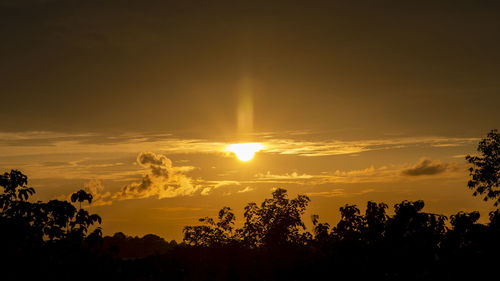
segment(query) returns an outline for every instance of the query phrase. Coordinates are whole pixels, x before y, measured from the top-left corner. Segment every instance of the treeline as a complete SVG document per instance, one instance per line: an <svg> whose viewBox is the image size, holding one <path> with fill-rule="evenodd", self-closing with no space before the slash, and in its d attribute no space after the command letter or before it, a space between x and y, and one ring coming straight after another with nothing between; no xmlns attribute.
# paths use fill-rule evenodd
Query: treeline
<svg viewBox="0 0 500 281"><path fill-rule="evenodd" d="M27 186L27 177L16 170L0 175L0 185L3 189L0 195L0 280L318 280L322 279L431 280L498 279L498 265L500 261L500 209L490 212L488 224L479 224L479 212L460 212L449 217L424 211L424 201L404 201L394 206L394 216L387 215L388 206L383 203L368 202L363 215L355 204L340 207L341 220L333 226L312 215L313 229L308 232L302 219L310 200L303 194L289 200L285 189L277 189L260 204L250 203L245 207L243 227L235 228L235 215L229 207L222 208L216 218L207 217L200 219L200 225L186 226L182 243L168 242L152 233L141 238L118 233L111 237L102 237L101 218L96 214L89 214L81 205L85 202L92 203L92 195L81 190L71 195L71 202L56 200L45 202L30 202L29 198L36 190ZM494 129L478 144L480 155L466 158L472 165L468 187L485 200L493 200L496 207L500 199L500 135Z"/></svg>
<svg viewBox="0 0 500 281"><path fill-rule="evenodd" d="M217 219L206 218L200 219L203 225L184 227L184 242L199 250L198 255L207 258L203 261L215 269L218 263L211 261L210 256L233 249L230 256L237 259L242 258L244 262L238 263L236 272L246 272L251 274L253 280L310 280L311 277L332 276L339 278L380 278L384 280L445 280L493 276L496 272L495 267L500 260L498 256L500 252L500 210L489 213L489 224L478 224L479 212L459 212L449 218L443 215L424 212L424 201L404 201L394 206L394 216L387 215L388 206L383 203L368 202L363 215L356 205L346 205L340 208L341 218L337 225L331 226L327 223L322 223L317 215L312 216L314 228L311 233L306 231L301 217L310 199L302 195L290 200L286 195L286 190L278 189L267 199L259 206L251 202L245 209L244 217L245 223L241 228L233 229L234 216L229 208L225 207L220 211ZM250 263L250 268L241 266ZM247 260L247 256L252 256L253 260ZM224 260L230 264L235 264L230 260Z"/></svg>
<svg viewBox="0 0 500 281"><path fill-rule="evenodd" d="M138 259L156 255L161 255L167 253L177 247L178 243L174 240L167 242L163 238L153 234L148 234L141 237L136 236L134 237L126 235L119 231L112 236L105 236L103 239L103 249L107 249L108 253L112 254L114 258L125 259Z"/></svg>
<svg viewBox="0 0 500 281"><path fill-rule="evenodd" d="M92 196L80 190L71 197L73 203L56 200L32 203L27 200L34 190L25 186L28 178L16 170L0 176L0 184L5 190L0 196L0 231L2 280L27 280L33 278L56 280L309 280L329 275L329 279L348 278L381 278L385 280L419 280L476 278L495 275L500 253L500 210L491 212L489 224L477 223L480 216L478 212L460 212L447 218L446 216L424 212L424 201L404 201L394 206L394 216L387 215L388 206L383 203L368 202L364 215L355 205L346 205L340 209L341 219L334 227L320 221L319 216L312 216L313 228L310 233L306 229L302 218L310 200L302 194L290 200L285 189L278 189L260 204L250 203L245 207L243 227L234 228L236 218L229 207L222 208L216 218L202 218L198 226L185 226L183 243L170 242L151 234L140 238L118 233L111 237L103 237L100 228L95 228L94 223L100 223L100 217L78 207L80 202L92 202Z"/></svg>

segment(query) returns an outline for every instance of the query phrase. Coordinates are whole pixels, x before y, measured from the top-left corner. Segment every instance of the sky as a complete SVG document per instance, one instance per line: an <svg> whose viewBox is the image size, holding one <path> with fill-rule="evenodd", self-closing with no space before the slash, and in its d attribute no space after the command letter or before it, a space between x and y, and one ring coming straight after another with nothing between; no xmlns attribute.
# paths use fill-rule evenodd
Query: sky
<svg viewBox="0 0 500 281"><path fill-rule="evenodd" d="M29 177L29 184L37 190L36 200L67 199L69 194L83 188L94 193L94 201L88 209L102 215L104 235L122 231L129 235L157 234L168 240L182 240L182 226L196 224L199 217L214 216L224 206L232 207L241 223L244 205L271 197L272 190L279 187L287 189L290 197L305 193L312 199L304 220L310 225L310 214L319 214L321 220L334 224L340 219L338 209L345 204L356 204L363 210L368 200L387 203L391 206L404 200L425 200L427 211L449 215L460 211L480 210L484 221L493 204L474 197L467 187L468 173L465 155L475 153L478 141L492 129L499 127L500 83L500 3L495 1L264 1L0 0L0 172L19 169ZM249 162L243 162L227 149L228 144L258 142L263 146Z"/></svg>

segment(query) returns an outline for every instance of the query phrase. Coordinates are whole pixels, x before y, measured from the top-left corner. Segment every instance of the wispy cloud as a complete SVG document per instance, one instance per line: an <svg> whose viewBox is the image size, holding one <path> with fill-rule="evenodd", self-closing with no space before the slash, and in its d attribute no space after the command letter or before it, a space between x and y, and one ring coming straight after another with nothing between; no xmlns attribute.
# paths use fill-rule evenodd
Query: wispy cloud
<svg viewBox="0 0 500 281"><path fill-rule="evenodd" d="M259 173L255 175L254 181L246 181L246 183L254 182L255 183L261 182L272 183L289 183L305 185L321 185L331 183L374 183L393 182L421 178L415 176L437 176L441 175L447 177L463 177L463 174L458 163L444 163L440 161L427 158L421 158L417 163L413 164L386 165L378 167L372 166L363 169L343 170L338 170L316 174L300 174L296 172L281 174L274 174L269 171L265 173Z"/></svg>
<svg viewBox="0 0 500 281"><path fill-rule="evenodd" d="M245 187L244 189L236 191L238 192L236 193L245 193L250 192L254 190L255 189L249 186Z"/></svg>
<svg viewBox="0 0 500 281"><path fill-rule="evenodd" d="M210 183L214 184L214 188L218 188L226 186L237 186L241 185L241 183L237 181L229 180L224 180L220 181L211 181Z"/></svg>
<svg viewBox="0 0 500 281"><path fill-rule="evenodd" d="M177 138L169 134L124 134L116 136L99 135L90 133L86 134L69 134L50 132L0 133L0 155L6 156L51 154L64 153L129 153L135 151L160 151L165 154L213 153L222 155L227 154L226 148L231 142L210 141L205 139L183 138ZM395 138L348 141L327 139L323 140L304 140L293 138L283 138L278 134L262 136L262 143L265 147L261 153L272 153L313 157L350 154L357 154L368 151L392 149L420 145L427 145L437 147L459 146L468 145L479 139L475 138L416 137L412 138ZM293 135L289 137L304 137L304 135Z"/></svg>
<svg viewBox="0 0 500 281"><path fill-rule="evenodd" d="M305 194L308 196L313 197L339 197L356 196L365 194L370 193L376 191L373 189L365 189L358 192L346 192L346 190L342 188L337 188L330 191L314 192L310 192Z"/></svg>
<svg viewBox="0 0 500 281"><path fill-rule="evenodd" d="M202 210L202 208L194 207L158 207L156 208L152 208L152 210L162 211L169 212L180 212L193 211L197 211Z"/></svg>
<svg viewBox="0 0 500 281"><path fill-rule="evenodd" d="M270 171L265 172L267 173L259 173L255 175L256 178L264 180L278 180L299 179L310 179L317 176L310 175L306 174L298 174L297 172L287 173L279 175L277 174L273 174L272 175Z"/></svg>
<svg viewBox="0 0 500 281"><path fill-rule="evenodd" d="M232 180L211 181L205 181L201 180L199 181L203 182L204 186L200 194L204 196L208 195L214 190L222 187L233 186L239 186L242 184L238 181Z"/></svg>
<svg viewBox="0 0 500 281"><path fill-rule="evenodd" d="M291 139L278 139L272 140L267 143L265 152L313 157L320 156L327 156L349 154L357 154L368 151L394 149L420 145L426 145L438 147L459 146L467 145L478 139L476 138L455 138L433 137L418 137L414 138L396 138L368 140L345 141L337 140L311 141L303 141Z"/></svg>
<svg viewBox="0 0 500 281"><path fill-rule="evenodd" d="M383 166L376 168L373 166L368 167L368 168L356 170L338 170L316 174L300 174L296 172L281 174L272 174L271 172L255 174L255 182L282 183L289 183L311 185L318 185L330 183L349 183L372 182L381 182L394 181L400 172L400 169L396 167L391 167Z"/></svg>
<svg viewBox="0 0 500 281"><path fill-rule="evenodd" d="M22 168L31 178L44 179L82 179L97 178L101 180L128 180L141 174L141 170L134 169L132 165L122 162L116 162L114 158L110 160L104 159L97 159L93 160L88 158L77 159L79 160L67 161L51 161L27 162L22 164ZM6 167L4 168L15 168L17 165L16 166ZM189 166L183 169L189 170ZM109 160L111 162L104 163Z"/></svg>

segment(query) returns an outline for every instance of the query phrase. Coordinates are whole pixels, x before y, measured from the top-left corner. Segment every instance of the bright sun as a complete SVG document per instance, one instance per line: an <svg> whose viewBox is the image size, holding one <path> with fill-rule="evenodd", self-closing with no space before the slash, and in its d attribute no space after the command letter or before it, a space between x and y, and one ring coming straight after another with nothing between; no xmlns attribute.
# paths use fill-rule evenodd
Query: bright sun
<svg viewBox="0 0 500 281"><path fill-rule="evenodd" d="M251 160L254 156L255 153L263 149L264 147L262 144L258 143L241 143L237 144L233 144L229 145L226 147L226 151L229 151L235 154L238 159L245 162Z"/></svg>

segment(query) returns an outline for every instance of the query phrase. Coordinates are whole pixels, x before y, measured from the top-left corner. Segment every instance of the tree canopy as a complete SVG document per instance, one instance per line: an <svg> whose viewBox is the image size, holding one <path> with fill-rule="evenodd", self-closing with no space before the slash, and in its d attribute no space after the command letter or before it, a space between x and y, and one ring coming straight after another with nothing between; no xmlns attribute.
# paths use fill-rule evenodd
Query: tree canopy
<svg viewBox="0 0 500 281"><path fill-rule="evenodd" d="M486 137L480 141L477 150L480 154L476 156L467 155L466 160L473 166L469 168L471 178L468 182L468 187L474 191L473 196L482 195L484 201L494 200L494 206L498 206L500 202L500 135L496 129L490 131Z"/></svg>
<svg viewBox="0 0 500 281"><path fill-rule="evenodd" d="M3 229L8 227L11 233L17 234L9 239L21 242L27 240L40 244L47 240L52 241L61 240L77 242L91 241L98 240L102 235L100 227L95 228L89 235L88 233L91 227L96 223L101 223L101 217L96 214L90 214L80 206L78 210L74 205L67 201L51 200L48 202L29 202L29 198L36 192L33 188L27 186L28 183L27 176L16 170L13 170L9 173L7 172L0 176L0 186L3 187L3 192L0 196L0 223ZM93 196L83 190L79 190L70 197L72 202L81 202L86 201L90 204Z"/></svg>

